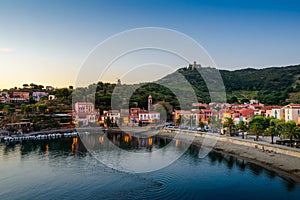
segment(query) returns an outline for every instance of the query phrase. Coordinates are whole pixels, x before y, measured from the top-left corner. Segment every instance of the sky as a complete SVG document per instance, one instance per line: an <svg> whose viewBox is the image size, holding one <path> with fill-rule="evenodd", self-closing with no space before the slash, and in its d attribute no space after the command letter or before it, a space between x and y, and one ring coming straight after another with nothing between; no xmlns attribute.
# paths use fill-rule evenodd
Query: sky
<svg viewBox="0 0 300 200"><path fill-rule="evenodd" d="M97 1L69 0L0 0L0 66L1 71L0 88L22 87L24 83L33 83L58 87L63 87L75 84L82 65L97 45L112 36L121 32L136 28L149 27L158 27L170 29L180 32L192 38L204 48L220 69L232 70L251 67L258 68L273 66L283 66L300 63L300 2L296 0L203 0L194 1L188 0L183 1L151 0L101 0ZM119 75L112 76L110 81L115 82Z"/></svg>

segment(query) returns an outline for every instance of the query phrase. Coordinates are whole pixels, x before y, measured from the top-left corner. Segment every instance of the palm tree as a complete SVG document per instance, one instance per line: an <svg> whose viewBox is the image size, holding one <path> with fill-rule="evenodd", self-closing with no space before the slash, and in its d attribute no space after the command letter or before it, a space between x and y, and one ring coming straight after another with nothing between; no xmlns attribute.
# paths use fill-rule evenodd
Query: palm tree
<svg viewBox="0 0 300 200"><path fill-rule="evenodd" d="M293 138L296 138L300 136L300 129L296 124L294 121L289 121L283 124L282 133L284 135L290 139L290 146L292 146L292 142Z"/></svg>
<svg viewBox="0 0 300 200"><path fill-rule="evenodd" d="M279 136L281 132L283 126L285 122L284 120L280 119L271 119L270 122L270 124L268 128L266 129L264 134L270 136L271 136L271 143L274 144L274 138L275 136Z"/></svg>
<svg viewBox="0 0 300 200"><path fill-rule="evenodd" d="M215 116L211 116L208 121L208 123L213 131L215 131L221 129L222 125L221 119L220 119Z"/></svg>
<svg viewBox="0 0 300 200"><path fill-rule="evenodd" d="M241 129L242 133L242 139L244 139L244 134L248 129L247 125L244 121L240 121L237 126L240 131Z"/></svg>
<svg viewBox="0 0 300 200"><path fill-rule="evenodd" d="M229 132L230 136L233 136L233 132L232 131L234 126L234 122L232 118L225 118L225 120L224 127L228 127L229 128Z"/></svg>
<svg viewBox="0 0 300 200"><path fill-rule="evenodd" d="M176 119L176 126L178 124L179 126L182 122L183 124L183 119L182 115L179 115L178 119Z"/></svg>
<svg viewBox="0 0 300 200"><path fill-rule="evenodd" d="M198 125L201 129L202 132L205 126L205 123L202 121L200 121Z"/></svg>
<svg viewBox="0 0 300 200"><path fill-rule="evenodd" d="M267 118L260 116L255 116L253 120L249 123L249 131L255 134L256 136L256 141L258 141L259 137L265 130L266 129L267 129L269 124L269 120L267 120Z"/></svg>

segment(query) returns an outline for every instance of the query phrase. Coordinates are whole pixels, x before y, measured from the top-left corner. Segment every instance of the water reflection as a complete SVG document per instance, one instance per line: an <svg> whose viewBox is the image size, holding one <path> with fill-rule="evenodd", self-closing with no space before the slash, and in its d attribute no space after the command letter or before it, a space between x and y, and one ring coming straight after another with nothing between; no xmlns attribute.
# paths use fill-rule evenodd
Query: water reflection
<svg viewBox="0 0 300 200"><path fill-rule="evenodd" d="M80 139L76 137L72 138L66 138L50 140L38 141L24 141L20 142L10 143L6 145L3 144L3 155L8 156L10 152L20 151L21 156L24 156L29 155L33 153L43 154L47 154L50 152L55 152L59 154L60 153L69 153L74 154L78 153L81 154L87 151Z"/></svg>
<svg viewBox="0 0 300 200"><path fill-rule="evenodd" d="M271 180L278 176L279 176L276 172L266 169L261 166L246 161L242 159L231 156L225 155L213 151L208 154L208 157L213 165L216 162L224 164L228 169L237 168L243 171L248 170L252 172L250 173L256 176L267 175L267 177ZM291 179L283 176L281 176L282 181L287 190L292 191L296 188L296 186L298 183Z"/></svg>
<svg viewBox="0 0 300 200"><path fill-rule="evenodd" d="M87 153L87 149L83 144L91 145L88 148L96 147L100 144L105 144L106 140L108 140L119 147L129 151L145 151L151 153L155 150L163 147L167 145L171 142L171 139L159 137L153 137L145 138L135 137L129 134L120 132L118 133L110 133L92 134L79 138L76 137L72 138L65 138L41 141L25 141L18 143L12 143L8 145L4 145L0 146L3 156L9 157L12 152L19 152L22 158L23 158L29 155L44 155L55 154L56 157L65 156L80 155L81 157L85 157ZM264 176L271 180L276 179L280 177L283 185L289 191L293 191L299 184L291 179L288 178L279 176L276 172L265 169L265 168L242 159L212 151L208 154L207 158L209 161L210 165L219 165L224 167L228 170L233 170L237 169L244 173L251 173L252 175L257 177ZM193 165L201 165L202 159L198 158L198 154L201 146L197 145L191 145L185 155L186 155L193 161ZM179 148L184 141L176 140L174 144L174 148Z"/></svg>

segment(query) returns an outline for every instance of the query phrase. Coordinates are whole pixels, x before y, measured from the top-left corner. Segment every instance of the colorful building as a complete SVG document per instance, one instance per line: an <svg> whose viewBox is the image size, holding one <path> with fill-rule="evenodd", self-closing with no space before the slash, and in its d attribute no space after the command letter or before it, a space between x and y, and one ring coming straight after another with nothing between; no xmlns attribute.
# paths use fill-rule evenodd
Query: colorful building
<svg viewBox="0 0 300 200"><path fill-rule="evenodd" d="M287 105L283 107L284 111L284 117L285 121L289 121L291 120L295 122L296 124L300 124L300 104L291 104Z"/></svg>
<svg viewBox="0 0 300 200"><path fill-rule="evenodd" d="M99 111L95 109L94 104L91 102L78 102L74 104L74 110L73 117L76 125L77 124L79 126L88 126L94 124L98 121L98 120L97 116L99 115Z"/></svg>

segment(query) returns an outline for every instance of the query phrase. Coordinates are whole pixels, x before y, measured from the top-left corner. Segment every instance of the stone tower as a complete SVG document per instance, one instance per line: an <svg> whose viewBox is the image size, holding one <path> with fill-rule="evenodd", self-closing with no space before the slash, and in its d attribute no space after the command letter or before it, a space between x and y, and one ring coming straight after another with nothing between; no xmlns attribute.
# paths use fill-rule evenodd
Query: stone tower
<svg viewBox="0 0 300 200"><path fill-rule="evenodd" d="M150 94L148 97L148 111L150 112L152 104L152 97Z"/></svg>

